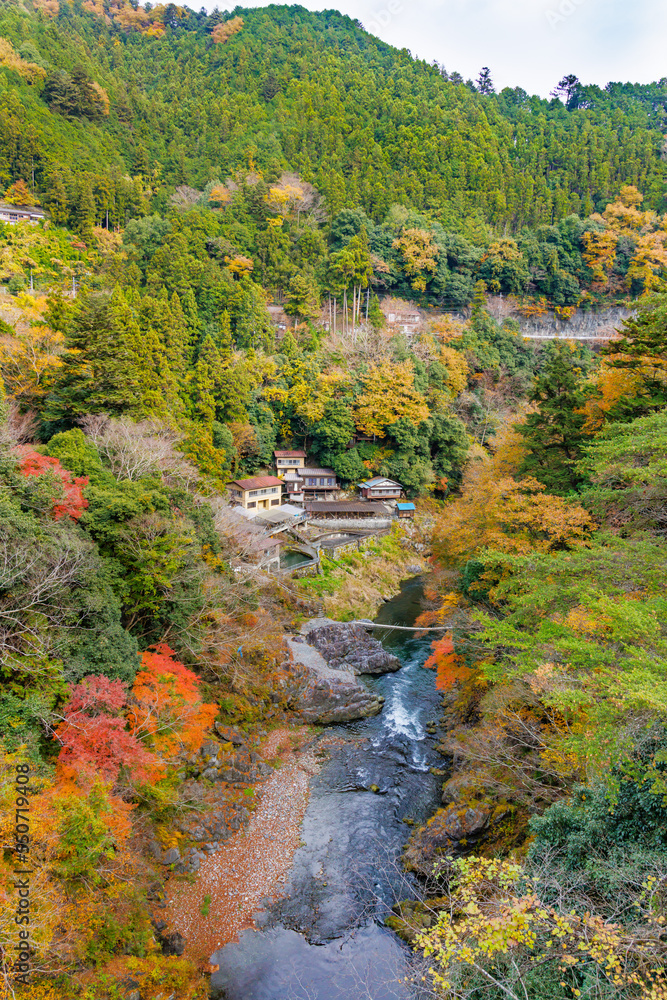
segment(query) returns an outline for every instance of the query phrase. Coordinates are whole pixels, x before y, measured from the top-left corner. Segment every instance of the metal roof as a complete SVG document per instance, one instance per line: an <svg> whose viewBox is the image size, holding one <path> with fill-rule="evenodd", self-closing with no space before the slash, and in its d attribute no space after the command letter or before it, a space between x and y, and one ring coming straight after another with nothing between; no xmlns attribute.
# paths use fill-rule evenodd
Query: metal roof
<svg viewBox="0 0 667 1000"><path fill-rule="evenodd" d="M283 504L279 509L289 514L293 517L302 516L306 513L303 508L292 504Z"/></svg>
<svg viewBox="0 0 667 1000"><path fill-rule="evenodd" d="M263 510L258 510L256 516L256 520L267 521L273 524L279 524L291 520L293 515L281 511L279 507Z"/></svg>
<svg viewBox="0 0 667 1000"><path fill-rule="evenodd" d="M255 477L247 479L232 481L227 484L228 487L233 486L237 486L246 491L282 485L282 481L274 476L265 476L261 477Z"/></svg>
<svg viewBox="0 0 667 1000"><path fill-rule="evenodd" d="M416 507L414 503L398 503L396 506L398 510L416 510Z"/></svg>
<svg viewBox="0 0 667 1000"><path fill-rule="evenodd" d="M323 501L319 502L307 502L305 506L307 511L314 513L359 513L387 515L389 512L383 504L376 504L367 502L329 501Z"/></svg>
<svg viewBox="0 0 667 1000"><path fill-rule="evenodd" d="M306 458L306 452L302 450L274 450L274 456L282 458L301 457Z"/></svg>
<svg viewBox="0 0 667 1000"><path fill-rule="evenodd" d="M401 484L389 479L385 477L375 477L375 478L359 484L359 488L366 487L376 487L382 484L388 484L397 488L402 489Z"/></svg>
<svg viewBox="0 0 667 1000"><path fill-rule="evenodd" d="M333 469L311 468L302 468L298 470L298 474L303 478L305 476L327 476L336 478L336 475Z"/></svg>

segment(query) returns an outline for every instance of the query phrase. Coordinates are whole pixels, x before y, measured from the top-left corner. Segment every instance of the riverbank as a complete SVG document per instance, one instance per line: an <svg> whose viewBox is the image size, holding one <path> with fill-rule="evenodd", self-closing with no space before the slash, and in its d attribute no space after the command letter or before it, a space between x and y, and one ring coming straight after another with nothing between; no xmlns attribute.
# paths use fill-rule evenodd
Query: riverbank
<svg viewBox="0 0 667 1000"><path fill-rule="evenodd" d="M300 841L285 883L255 929L241 929L239 940L219 949L212 961L220 967L212 976L213 996L233 1000L277 1000L306 996L315 1000L358 1000L362 995L377 1000L411 1000L412 992L406 979L411 973L411 955L397 936L384 925L393 905L409 891L414 877L403 871L399 859L411 829L427 820L437 807L440 787L436 770L442 759L436 749L440 735L433 726L441 700L435 688L433 672L422 669L431 642L411 634L391 632L385 645L401 659L401 669L364 679L371 691L385 702L382 713L331 728L318 741L318 747L327 754L311 783L310 798L300 831ZM412 623L422 609L423 581L412 578L390 601L383 603L379 618L384 623Z"/></svg>
<svg viewBox="0 0 667 1000"><path fill-rule="evenodd" d="M380 537L362 550L341 555L338 559L323 557L321 576L301 578L296 585L300 593L308 599L316 598L321 602L325 617L343 622L358 618L374 619L381 605L400 592L401 582L408 577L424 572L428 565L433 519L429 511L420 511L414 521L406 521L393 526L389 534Z"/></svg>
<svg viewBox="0 0 667 1000"><path fill-rule="evenodd" d="M263 785L253 785L257 804L248 825L203 861L191 885L172 878L166 889L167 908L163 916L170 932L179 932L185 939L185 957L205 964L216 949L235 939L242 930L254 926L253 915L279 898L288 872L300 842L300 829L309 799L309 781L319 768L314 748L312 730L304 725L279 728L268 735L261 751L262 757L278 769Z"/></svg>

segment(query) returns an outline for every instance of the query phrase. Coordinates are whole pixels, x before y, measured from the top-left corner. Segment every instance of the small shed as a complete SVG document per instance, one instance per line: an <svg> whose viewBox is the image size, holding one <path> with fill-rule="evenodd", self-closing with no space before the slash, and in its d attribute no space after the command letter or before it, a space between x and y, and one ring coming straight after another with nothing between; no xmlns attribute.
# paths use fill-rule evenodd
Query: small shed
<svg viewBox="0 0 667 1000"><path fill-rule="evenodd" d="M416 507L414 503L410 502L403 503L398 503L396 506L397 514L399 518L414 518L416 511Z"/></svg>
<svg viewBox="0 0 667 1000"><path fill-rule="evenodd" d="M257 547L260 554L260 567L269 570L280 570L280 559L282 543L281 539L273 537L268 537L259 541Z"/></svg>

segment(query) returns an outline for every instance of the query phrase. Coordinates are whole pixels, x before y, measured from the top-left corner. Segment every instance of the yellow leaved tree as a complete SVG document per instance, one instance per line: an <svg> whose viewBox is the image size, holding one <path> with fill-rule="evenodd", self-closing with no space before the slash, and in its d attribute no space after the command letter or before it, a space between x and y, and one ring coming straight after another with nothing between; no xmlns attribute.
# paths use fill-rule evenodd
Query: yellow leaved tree
<svg viewBox="0 0 667 1000"><path fill-rule="evenodd" d="M405 272L412 280L412 286L414 290L424 292L428 282L437 271L439 250L430 232L422 228L412 227L404 230L400 237L393 241L393 248L399 250L403 259L403 265Z"/></svg>
<svg viewBox="0 0 667 1000"><path fill-rule="evenodd" d="M371 364L363 379L363 391L356 399L353 415L357 428L367 434L382 438L386 436L387 427L404 417L415 425L429 418L429 409L424 399L414 386L414 369L411 361L395 362L386 359L378 364Z"/></svg>

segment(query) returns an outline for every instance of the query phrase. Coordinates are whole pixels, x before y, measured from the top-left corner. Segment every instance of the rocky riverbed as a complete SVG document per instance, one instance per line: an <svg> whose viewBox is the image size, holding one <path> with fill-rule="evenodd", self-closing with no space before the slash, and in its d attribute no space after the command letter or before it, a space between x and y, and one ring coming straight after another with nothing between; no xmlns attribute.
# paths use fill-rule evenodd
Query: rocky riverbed
<svg viewBox="0 0 667 1000"><path fill-rule="evenodd" d="M399 633L385 634L388 673L364 677L364 687L383 705L382 712L330 727L318 740L318 751L325 752L319 772L312 778L310 798L301 827L301 840L279 896L255 916L255 927L243 930L238 940L218 950L211 961L220 968L212 975L212 996L229 1000L372 1000L408 1000L415 994L405 980L413 971L411 953L385 925L395 902L417 892L417 881L401 867L400 856L412 828L427 819L437 807L441 793L437 719L440 701L432 672L421 669L430 649L430 641ZM330 658L327 669L359 684L353 661L379 652L364 641L355 653L355 630L327 631L332 624L319 622L323 634L312 638ZM421 581L413 581L380 612L386 623L410 623L421 609ZM300 663L312 668L311 652L325 659L311 642L294 643ZM306 627L304 639L318 630ZM398 657L402 668L396 672L394 658Z"/></svg>
<svg viewBox="0 0 667 1000"><path fill-rule="evenodd" d="M303 725L253 737L225 727L190 761L195 785L207 789L203 815L195 815L185 835L204 841L174 867L194 873L194 885L170 884L168 939L183 937L187 955L212 962L212 997L227 1000L376 1000L414 1000L414 957L393 930L409 941L428 918L419 881L439 854L467 850L504 823L506 813L484 802L458 775L450 776L439 748L454 711L455 693L445 697L435 690L433 673L422 668L430 649L430 639L393 632L382 633L383 644L362 627L315 618L287 640L288 658L283 664L282 700L300 720L331 724L324 734L317 735ZM383 608L380 618L391 624L412 622L421 609L421 583L416 579Z"/></svg>

